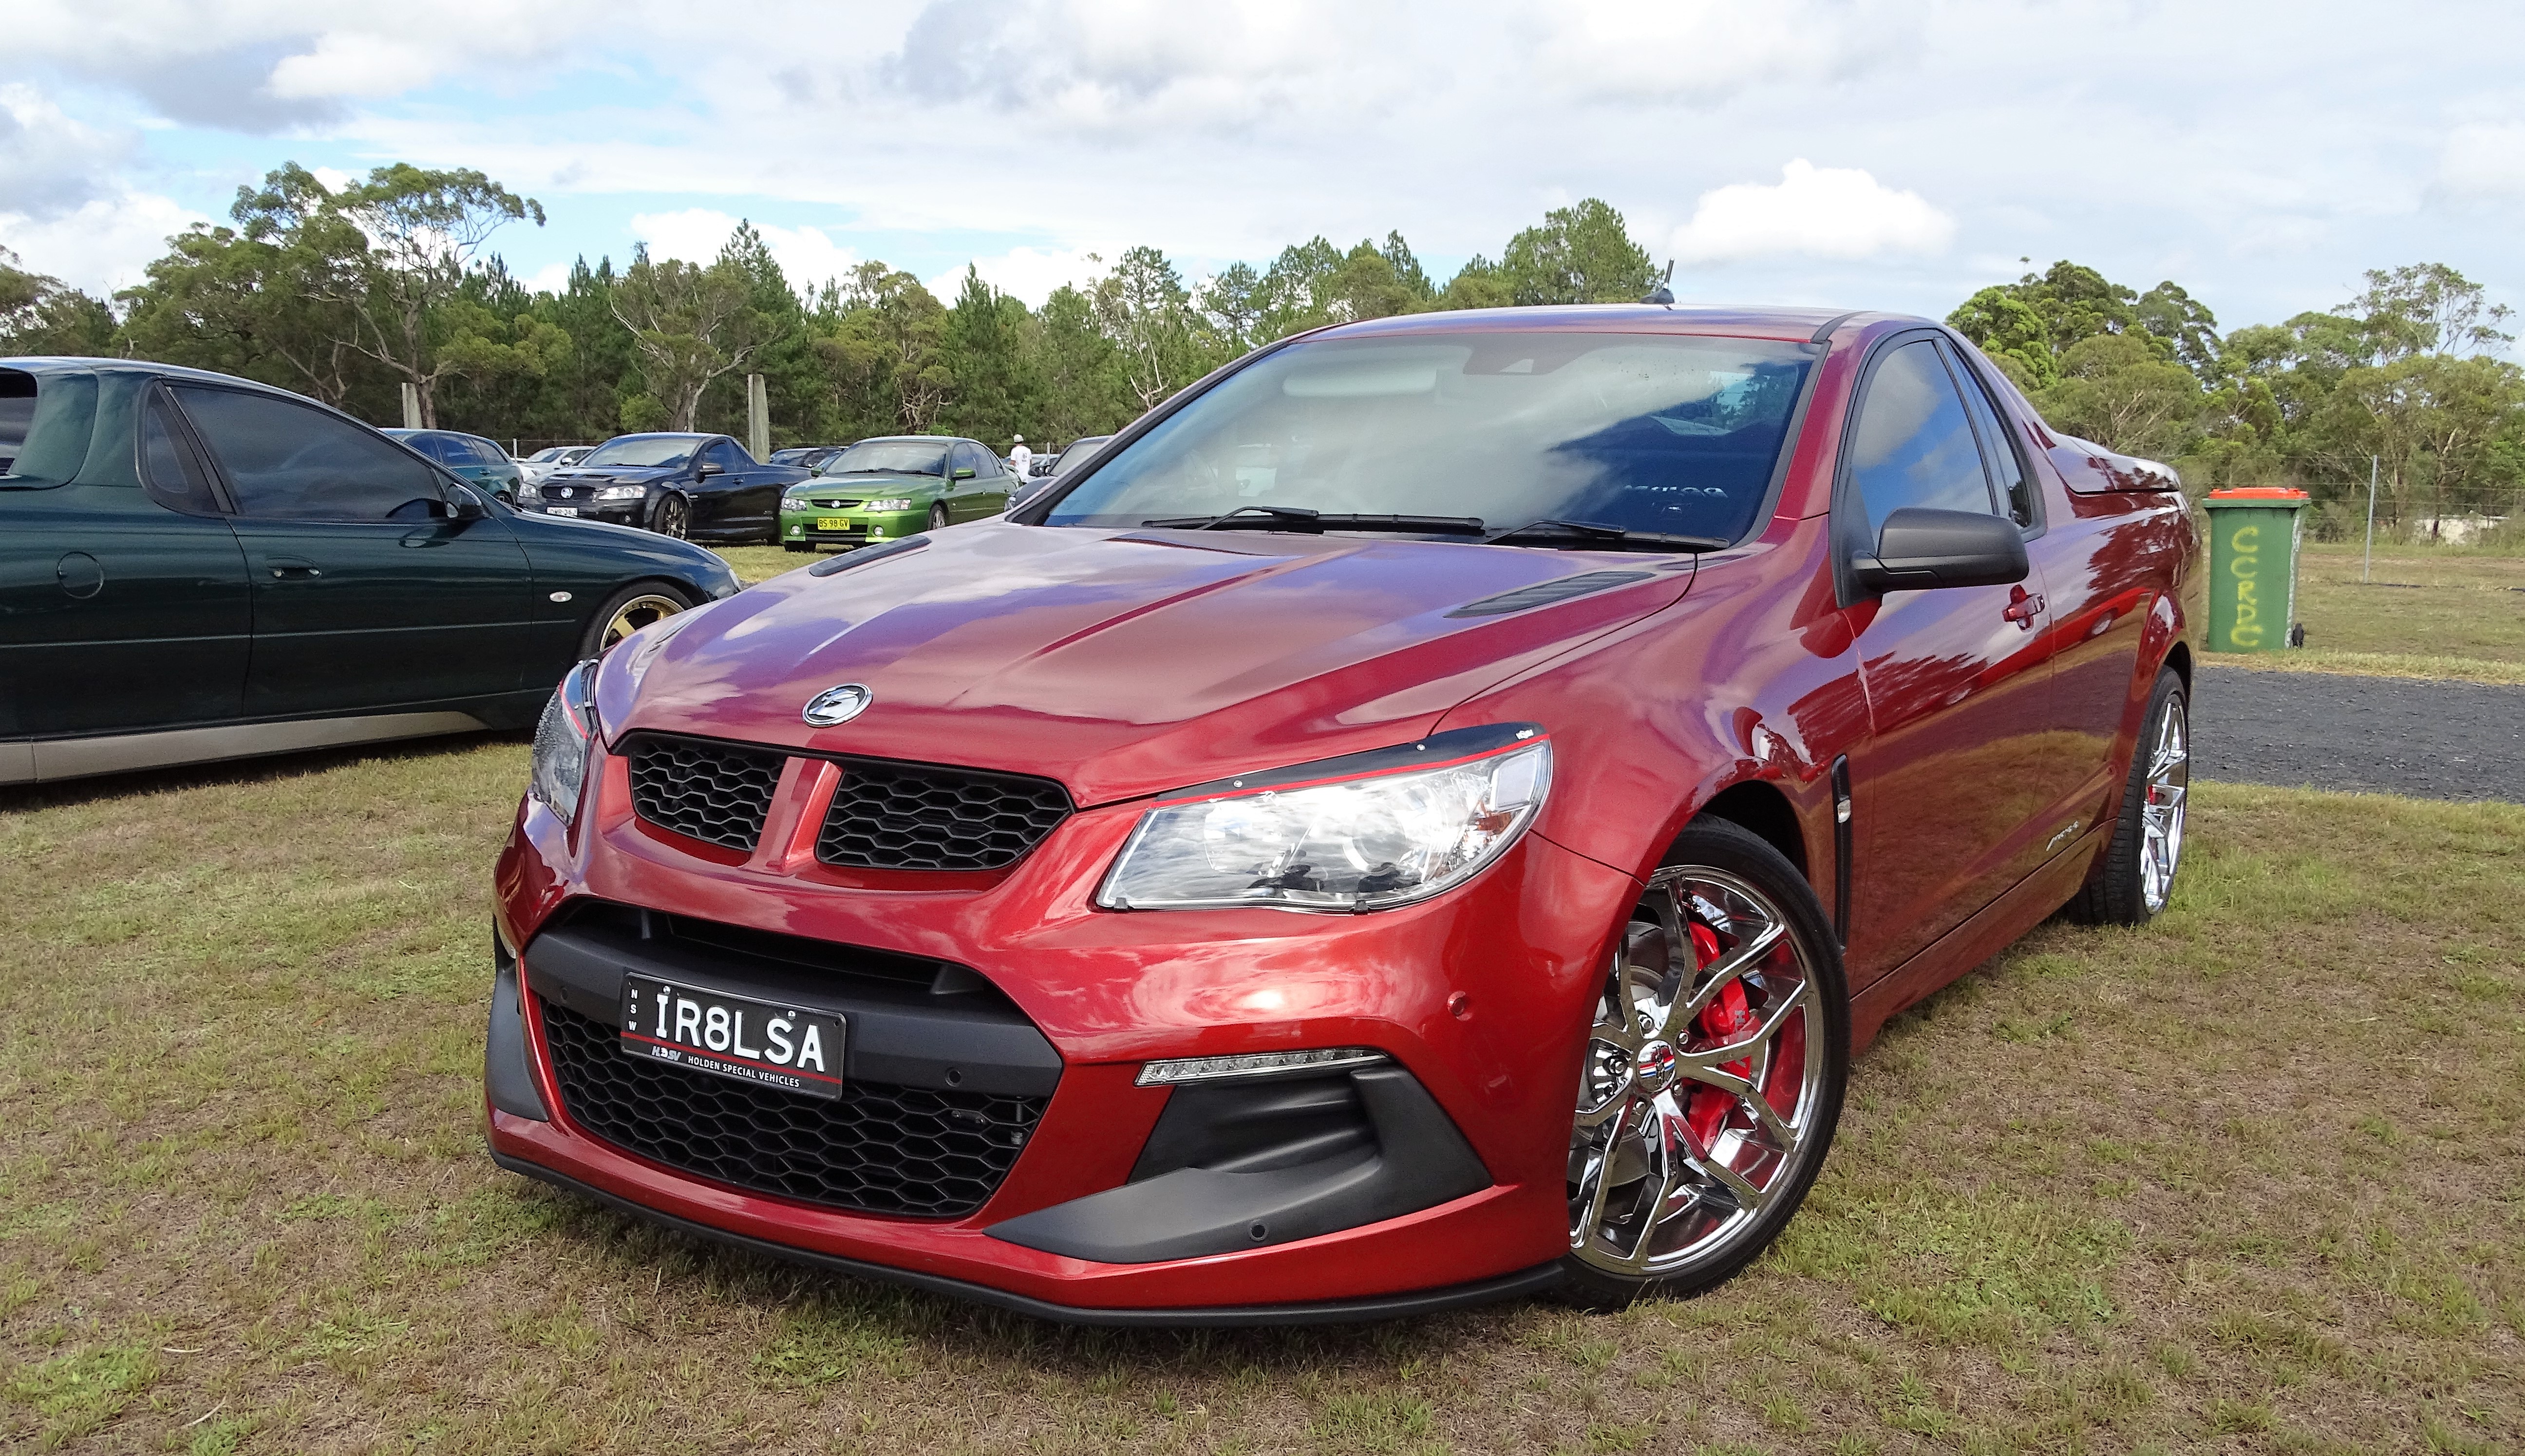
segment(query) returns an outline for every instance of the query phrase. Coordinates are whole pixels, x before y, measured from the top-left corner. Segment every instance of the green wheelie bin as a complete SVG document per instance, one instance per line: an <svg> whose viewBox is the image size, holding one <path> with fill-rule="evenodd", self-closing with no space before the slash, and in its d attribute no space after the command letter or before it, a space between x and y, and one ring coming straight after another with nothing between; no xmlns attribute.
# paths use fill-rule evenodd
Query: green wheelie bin
<svg viewBox="0 0 2525 1456"><path fill-rule="evenodd" d="M2227 653L2266 652L2291 647L2302 515L2311 499L2305 491L2277 487L2244 487L2212 491L2203 502L2211 522L2211 577L2208 651Z"/></svg>

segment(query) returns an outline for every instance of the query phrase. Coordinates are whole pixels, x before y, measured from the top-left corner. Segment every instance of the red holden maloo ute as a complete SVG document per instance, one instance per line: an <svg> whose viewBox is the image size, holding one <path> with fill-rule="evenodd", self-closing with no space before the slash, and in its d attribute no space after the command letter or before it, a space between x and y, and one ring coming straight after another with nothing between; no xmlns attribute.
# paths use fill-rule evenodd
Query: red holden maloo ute
<svg viewBox="0 0 2525 1456"><path fill-rule="evenodd" d="M2051 431L1984 357L1936 323L1886 315L1625 306L1425 315L1333 326L1262 350L1187 389L1009 515L859 550L648 626L570 673L542 718L519 821L498 864L487 1138L501 1165L680 1229L822 1266L1084 1324L1259 1324L1387 1318L1547 1289L1595 1308L1711 1286L1758 1255L1801 1205L1834 1136L1852 1057L1887 1020L2055 913L2138 924L2163 908L2181 856L2200 584L2196 532L2172 472Z"/></svg>

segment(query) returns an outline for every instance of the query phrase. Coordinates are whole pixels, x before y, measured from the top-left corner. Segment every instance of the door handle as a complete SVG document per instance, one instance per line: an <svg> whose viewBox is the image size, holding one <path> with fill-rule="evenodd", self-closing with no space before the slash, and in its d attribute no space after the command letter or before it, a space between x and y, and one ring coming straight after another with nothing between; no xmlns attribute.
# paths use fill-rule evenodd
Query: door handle
<svg viewBox="0 0 2525 1456"><path fill-rule="evenodd" d="M2020 587L2012 590L2010 602L2002 614L2005 619L2014 622L2025 630L2032 630L2045 608L2045 600L2041 595L2025 593Z"/></svg>
<svg viewBox="0 0 2525 1456"><path fill-rule="evenodd" d="M306 580L321 577L321 570L312 563L293 559L273 559L268 562L272 576L278 580Z"/></svg>

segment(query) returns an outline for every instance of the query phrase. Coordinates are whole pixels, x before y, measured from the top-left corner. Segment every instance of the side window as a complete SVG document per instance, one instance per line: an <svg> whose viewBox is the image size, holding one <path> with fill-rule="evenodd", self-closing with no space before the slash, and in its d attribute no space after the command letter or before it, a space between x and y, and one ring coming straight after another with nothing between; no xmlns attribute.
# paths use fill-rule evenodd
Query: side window
<svg viewBox="0 0 2525 1456"><path fill-rule="evenodd" d="M486 467L499 468L509 463L509 457L493 443L477 438L471 438L465 441L470 448L475 463Z"/></svg>
<svg viewBox="0 0 2525 1456"><path fill-rule="evenodd" d="M183 439L172 406L153 390L145 406L141 437L141 473L150 496L174 510L197 514L220 514L221 507L207 477L189 443Z"/></svg>
<svg viewBox="0 0 2525 1456"><path fill-rule="evenodd" d="M955 450L953 468L959 471L971 470L977 478L994 473L993 463L978 447L967 443L960 443Z"/></svg>
<svg viewBox="0 0 2525 1456"><path fill-rule="evenodd" d="M461 459L450 436L425 432L407 437L405 443L428 458L443 463L460 463Z"/></svg>
<svg viewBox="0 0 2525 1456"><path fill-rule="evenodd" d="M752 462L739 448L727 440L721 439L707 447L703 462L719 466L723 469L732 472L747 468Z"/></svg>
<svg viewBox="0 0 2525 1456"><path fill-rule="evenodd" d="M2011 424L1991 397L1986 381L1959 352L1951 360L1961 382L1967 409L1983 441L1986 463L1999 497L2017 525L2030 527L2035 521L2032 489L2025 475Z"/></svg>
<svg viewBox="0 0 2525 1456"><path fill-rule="evenodd" d="M1992 497L1975 438L1956 388L1933 342L1923 339L1897 347L1879 363L1868 382L1853 442L1852 474L1866 512L1868 540L1874 541L1893 510L1917 508L1993 512Z"/></svg>
<svg viewBox="0 0 2525 1456"><path fill-rule="evenodd" d="M231 390L186 387L176 390L182 406L224 471L239 513L252 518L402 521L433 519L442 512L439 478L425 464L379 437L327 413L282 399Z"/></svg>

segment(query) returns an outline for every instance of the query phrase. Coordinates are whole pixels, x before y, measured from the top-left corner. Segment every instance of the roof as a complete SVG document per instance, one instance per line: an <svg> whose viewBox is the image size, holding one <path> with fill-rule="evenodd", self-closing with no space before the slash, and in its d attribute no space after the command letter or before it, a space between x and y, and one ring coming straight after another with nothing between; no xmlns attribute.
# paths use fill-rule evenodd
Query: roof
<svg viewBox="0 0 2525 1456"><path fill-rule="evenodd" d="M1820 307L1690 307L1631 304L1604 304L1513 308L1401 315L1338 325L1305 337L1344 338L1482 331L1527 331L1695 334L1764 338L1795 342L1809 342L1825 325L1863 318L1872 322L1899 316L1868 311L1859 313Z"/></svg>

